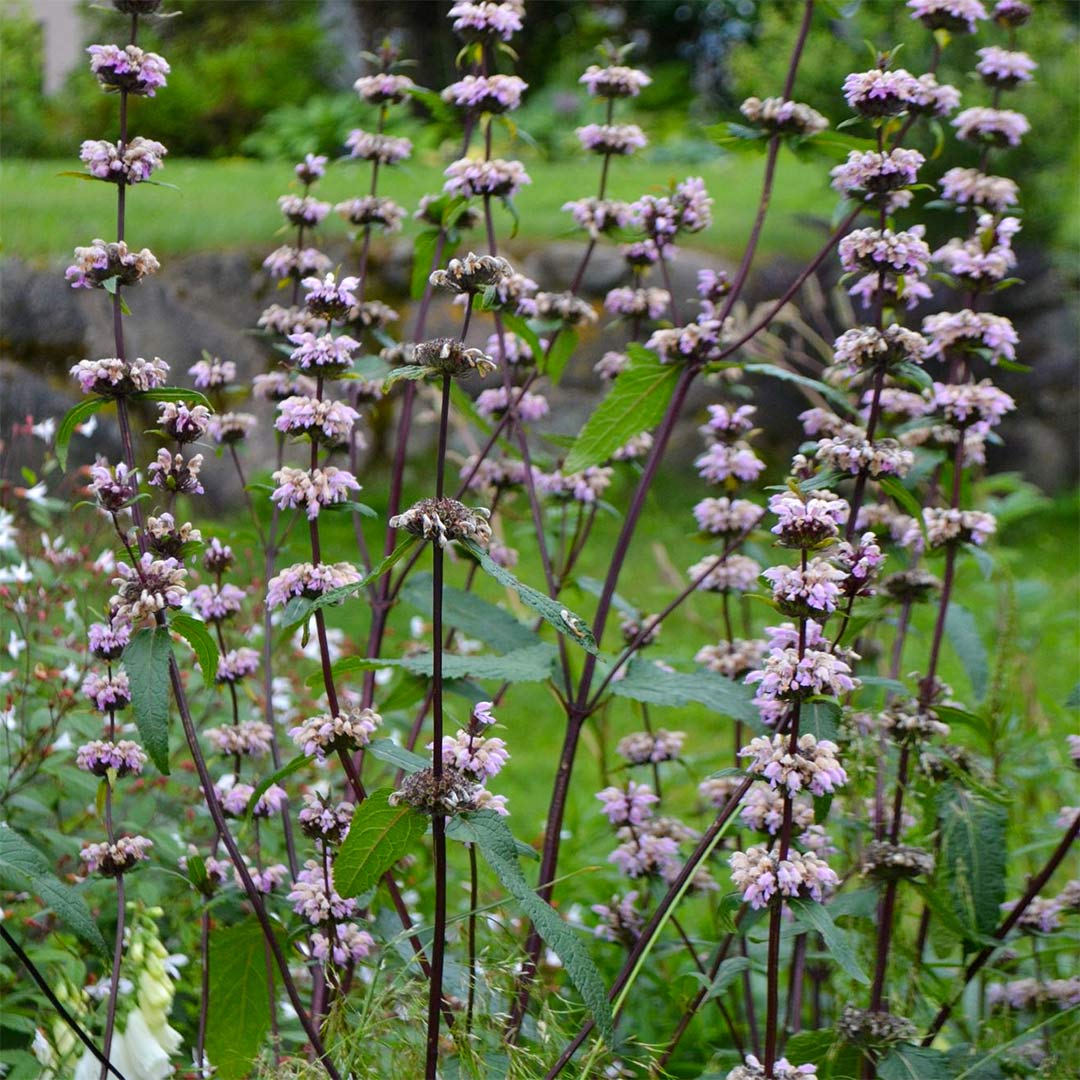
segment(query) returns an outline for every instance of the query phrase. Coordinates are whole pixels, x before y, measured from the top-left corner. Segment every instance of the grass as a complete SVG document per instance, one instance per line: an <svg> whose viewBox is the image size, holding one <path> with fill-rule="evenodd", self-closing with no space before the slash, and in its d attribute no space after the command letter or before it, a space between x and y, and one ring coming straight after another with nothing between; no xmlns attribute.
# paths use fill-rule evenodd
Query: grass
<svg viewBox="0 0 1080 1080"><path fill-rule="evenodd" d="M181 189L142 187L128 199L127 235L132 244L149 247L159 256L235 248L269 248L282 224L276 205L277 196L290 189L291 163L237 159L218 161L170 159L160 177ZM82 182L59 174L74 167L71 160L9 160L0 167L0 207L3 253L39 263L57 261L69 256L75 244L114 234L115 194L111 184ZM658 163L645 160L613 165L609 196L629 200L689 175L703 175L714 198L714 225L694 243L733 258L746 240L759 195L762 160L739 155L701 164ZM762 246L762 254L807 255L820 244L819 231L802 225L803 215L818 217L829 203L825 172L818 163L806 164L785 153ZM594 193L599 172L589 162L556 163L530 161L527 166L534 182L515 201L524 240L569 235L569 215L559 209L565 201ZM433 190L441 174L441 164L433 159L397 168L383 191L408 208L415 207L421 195ZM321 199L335 202L361 194L363 172L347 163L331 168L317 190ZM341 234L346 226L335 217L326 232ZM498 225L502 233L509 229L510 221Z"/></svg>

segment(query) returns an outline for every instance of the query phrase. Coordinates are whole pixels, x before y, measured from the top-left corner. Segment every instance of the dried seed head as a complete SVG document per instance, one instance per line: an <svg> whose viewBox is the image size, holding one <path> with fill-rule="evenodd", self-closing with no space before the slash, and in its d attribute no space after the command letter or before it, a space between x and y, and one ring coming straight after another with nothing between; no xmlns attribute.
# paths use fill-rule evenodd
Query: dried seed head
<svg viewBox="0 0 1080 1080"><path fill-rule="evenodd" d="M448 338L437 338L415 345L413 361L437 374L458 378L467 377L475 372L482 379L495 370L497 366L492 358L477 348L466 348L459 340Z"/></svg>
<svg viewBox="0 0 1080 1080"><path fill-rule="evenodd" d="M409 509L390 520L390 527L397 529L403 529L426 540L437 541L442 548L456 540L472 540L483 546L490 542L492 534L488 521L490 511L483 508L469 508L452 498L422 500Z"/></svg>
<svg viewBox="0 0 1080 1080"><path fill-rule="evenodd" d="M451 766L444 766L440 778L436 779L434 771L428 768L409 775L404 780L400 789L390 796L391 805L407 804L422 814L451 816L478 808L478 797L483 788L465 773Z"/></svg>
<svg viewBox="0 0 1080 1080"><path fill-rule="evenodd" d="M912 846L896 845L884 842L875 841L867 846L863 859L863 873L878 880L910 879L920 876L928 876L932 874L935 866L934 856L926 850Z"/></svg>

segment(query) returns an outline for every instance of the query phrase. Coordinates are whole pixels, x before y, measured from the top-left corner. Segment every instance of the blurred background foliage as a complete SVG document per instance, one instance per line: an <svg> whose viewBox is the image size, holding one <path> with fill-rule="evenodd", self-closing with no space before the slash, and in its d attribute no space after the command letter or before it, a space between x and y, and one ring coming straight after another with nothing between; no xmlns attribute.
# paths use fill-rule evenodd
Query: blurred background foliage
<svg viewBox="0 0 1080 1080"><path fill-rule="evenodd" d="M153 108L153 135L168 146L173 157L291 159L310 150L337 155L349 130L362 122L350 84L363 69L360 53L390 36L416 61L411 73L418 83L438 90L454 77L454 44L444 19L450 0L183 0L179 16L150 23L139 43L162 52L173 65L168 90L151 103L133 102L134 130L138 133L141 109ZM551 162L579 156L573 127L595 117L576 80L604 40L635 42L634 62L649 69L654 81L634 107L650 138L652 160L694 165L722 154L707 132L711 125L737 117L738 103L752 92L765 96L780 87L801 3L797 0L537 0L520 41L520 71L530 86L526 104L513 118L521 137ZM1018 179L1030 205L1040 205L1025 238L1072 249L1080 233L1074 183L1080 161L1076 137L1080 115L1076 68L1080 5L1073 0L1041 0L1031 23L1022 32L1022 46L1039 60L1038 89L1021 91L1013 100L1032 119L1032 135L1000 166ZM115 124L115 107L78 65L51 97L42 93L42 37L34 6L51 0L0 0L0 117L5 157L69 158L86 130L106 132ZM900 2L824 0L817 5L815 33L800 70L796 96L837 120L848 114L839 89L845 72L869 66L869 46L903 45L899 62L920 73L929 61L930 39ZM955 38L948 48L941 75L960 86L967 104L984 103L989 95L969 73L977 46L1002 40L1002 32L986 26L976 39ZM419 132L419 149L436 149L457 136L453 116L436 112ZM85 42L109 40L118 32L115 14L83 4ZM965 151L947 139L941 170ZM417 139L417 125L404 115L395 122Z"/></svg>

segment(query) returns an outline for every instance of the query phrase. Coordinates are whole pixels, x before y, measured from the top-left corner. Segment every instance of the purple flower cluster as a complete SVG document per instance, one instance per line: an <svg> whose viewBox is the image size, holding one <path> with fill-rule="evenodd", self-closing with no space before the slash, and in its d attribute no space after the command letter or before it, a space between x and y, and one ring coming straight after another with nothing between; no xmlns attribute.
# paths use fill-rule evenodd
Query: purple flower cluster
<svg viewBox="0 0 1080 1080"><path fill-rule="evenodd" d="M157 90L166 85L166 77L170 72L170 65L157 53L145 51L134 45L123 47L116 45L91 45L86 50L89 54L91 71L96 75L101 86L108 91L124 91L130 94L154 97Z"/></svg>

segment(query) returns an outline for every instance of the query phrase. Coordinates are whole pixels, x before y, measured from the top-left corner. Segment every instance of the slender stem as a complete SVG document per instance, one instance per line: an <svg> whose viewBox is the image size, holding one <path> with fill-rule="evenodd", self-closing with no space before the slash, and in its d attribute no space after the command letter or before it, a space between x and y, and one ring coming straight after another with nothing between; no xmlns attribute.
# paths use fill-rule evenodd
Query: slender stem
<svg viewBox="0 0 1080 1080"><path fill-rule="evenodd" d="M126 911L124 878L122 874L116 878L117 918L115 941L103 1040L103 1052L106 1059L111 1056L117 1005L121 966L123 958L124 930ZM100 1080L106 1080L109 1070L107 1065L103 1062L99 1075Z"/></svg>
<svg viewBox="0 0 1080 1080"><path fill-rule="evenodd" d="M425 1080L436 1080L438 1069L440 1016L445 953L447 868L446 861L446 820L444 814L434 813L432 822L435 892L427 1025ZM443 774L442 748L443 736L443 605L444 549L437 541L433 546L433 580L432 585L433 639L432 705L433 727L432 768L436 793L440 793ZM443 375L436 475L436 498L443 498L451 386L451 376ZM462 337L464 341L471 311L471 302L467 305Z"/></svg>
<svg viewBox="0 0 1080 1080"><path fill-rule="evenodd" d="M5 942L28 972L51 1006L64 1023L83 1044L95 1059L101 1063L105 1072L110 1073L119 1080L127 1080L98 1048L83 1028L54 993L52 986L14 938L10 934L2 921L0 921L0 938Z"/></svg>
<svg viewBox="0 0 1080 1080"><path fill-rule="evenodd" d="M470 868L470 891L468 925L467 933L468 939L468 986L465 1034L471 1034L473 1020L477 972L476 938L478 897L478 869L475 845L468 844Z"/></svg>
<svg viewBox="0 0 1080 1080"><path fill-rule="evenodd" d="M210 913L205 906L200 919L200 948L201 970L199 1013L195 1057L196 1070L199 1076L207 1075L205 1068L205 1046L209 1009L210 975L210 953L209 948L210 926Z"/></svg>

